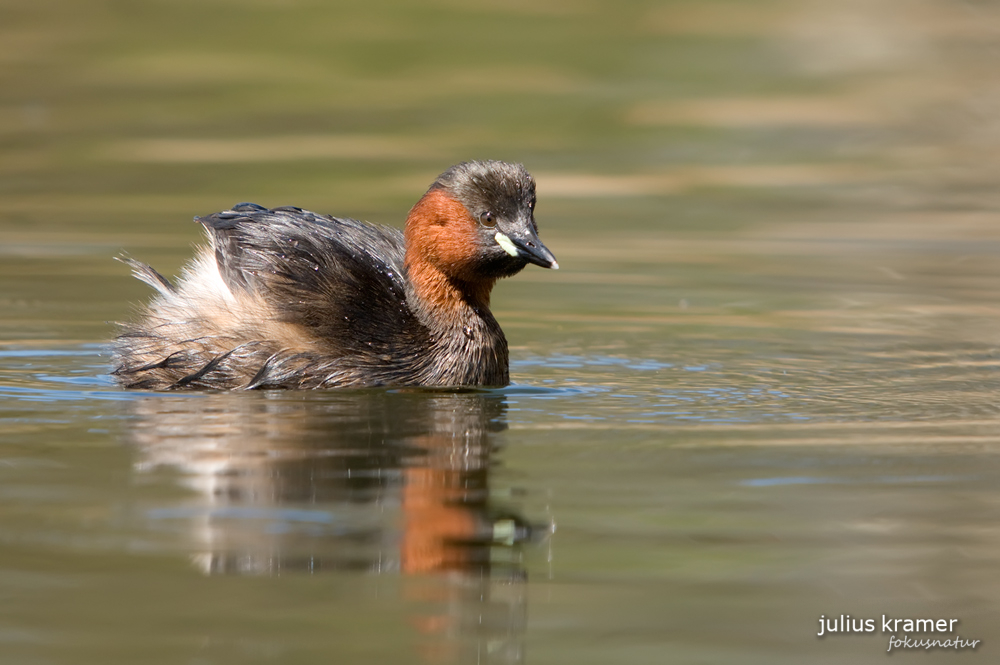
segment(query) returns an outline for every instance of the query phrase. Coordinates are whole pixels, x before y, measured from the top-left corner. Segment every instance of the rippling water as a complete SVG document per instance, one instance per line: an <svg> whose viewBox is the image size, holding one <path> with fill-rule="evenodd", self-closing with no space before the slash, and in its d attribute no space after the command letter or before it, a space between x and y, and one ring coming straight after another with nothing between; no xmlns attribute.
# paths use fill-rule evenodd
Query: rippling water
<svg viewBox="0 0 1000 665"><path fill-rule="evenodd" d="M431 663L881 662L891 645L881 617L958 619L956 634L980 644L896 658L991 658L997 618L1000 390L1000 234L996 215L997 15L986 3L698 3L512 2L325 5L307 2L88 3L11 5L0 23L0 505L0 661L16 663L426 662ZM523 161L538 179L540 233L563 267L557 272L529 268L494 291L494 309L510 340L512 385L502 390L365 390L251 394L123 392L109 378L108 339L149 291L111 257L124 250L174 275L200 238L191 218L249 199L397 224L433 177L452 162L483 156ZM875 618L876 631L818 637L821 618Z"/></svg>

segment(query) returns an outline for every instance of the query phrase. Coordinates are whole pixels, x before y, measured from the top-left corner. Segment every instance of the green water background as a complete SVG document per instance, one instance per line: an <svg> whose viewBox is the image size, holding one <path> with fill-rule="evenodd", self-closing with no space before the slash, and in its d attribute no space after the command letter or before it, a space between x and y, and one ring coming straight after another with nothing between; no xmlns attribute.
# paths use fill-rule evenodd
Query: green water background
<svg viewBox="0 0 1000 665"><path fill-rule="evenodd" d="M0 2L0 657L11 663L444 662L687 663L882 662L888 635L817 635L819 616L959 618L958 634L984 641L974 653L940 650L897 658L988 658L996 631L1000 424L998 358L1000 77L997 7L985 2L533 2L83 1ZM483 395L141 395L119 392L108 378L107 340L149 291L111 257L123 251L176 275L201 236L191 218L246 201L299 207L397 225L434 176L452 163L476 157L522 161L538 179L540 235L560 261L560 272L530 269L496 287L493 307L511 342L513 388ZM508 513L537 526L534 541L502 545L503 525L472 549L491 559L491 568L412 576L398 572L408 468L454 471L483 494L459 500L483 524L504 525Z"/></svg>

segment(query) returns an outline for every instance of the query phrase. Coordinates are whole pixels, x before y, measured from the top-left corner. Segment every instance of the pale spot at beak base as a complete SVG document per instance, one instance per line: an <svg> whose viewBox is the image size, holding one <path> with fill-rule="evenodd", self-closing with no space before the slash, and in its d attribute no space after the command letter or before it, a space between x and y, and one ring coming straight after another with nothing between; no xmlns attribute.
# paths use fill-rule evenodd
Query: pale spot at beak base
<svg viewBox="0 0 1000 665"><path fill-rule="evenodd" d="M506 253L513 257L519 256L518 250L509 237L499 231L495 235L495 240Z"/></svg>

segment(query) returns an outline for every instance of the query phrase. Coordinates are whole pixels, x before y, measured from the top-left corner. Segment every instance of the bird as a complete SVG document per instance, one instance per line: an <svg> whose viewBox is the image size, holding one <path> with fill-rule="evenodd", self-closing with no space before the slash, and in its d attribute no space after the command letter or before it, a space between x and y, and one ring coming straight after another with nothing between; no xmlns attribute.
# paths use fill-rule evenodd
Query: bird
<svg viewBox="0 0 1000 665"><path fill-rule="evenodd" d="M203 389L216 390L308 389L390 386L462 387L502 387L509 383L508 341L489 307L492 288L499 279L515 275L529 264L558 270L558 261L538 237L535 181L522 164L486 160L461 162L441 173L409 212L403 229L315 213L293 206L270 208L244 202L224 211L194 218L204 227L208 240L173 283L148 265L123 254L117 258L131 267L133 275L157 291L132 322L119 323L112 349L115 380L125 388L153 390Z"/></svg>

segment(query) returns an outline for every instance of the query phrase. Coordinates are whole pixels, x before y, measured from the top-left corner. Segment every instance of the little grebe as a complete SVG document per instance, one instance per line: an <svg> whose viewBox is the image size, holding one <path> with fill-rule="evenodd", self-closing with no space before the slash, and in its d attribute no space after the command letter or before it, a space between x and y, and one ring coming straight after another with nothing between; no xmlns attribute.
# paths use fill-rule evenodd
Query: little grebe
<svg viewBox="0 0 1000 665"><path fill-rule="evenodd" d="M404 230L322 215L292 207L269 209L250 203L197 219L207 230L211 246L201 250L175 285L147 265L125 257L135 276L159 291L138 322L125 324L115 342L116 378L124 387L152 389L203 388L228 389L314 388L396 385L447 386L501 386L509 383L507 340L489 308L490 293L497 279L516 274L530 262L546 268L559 268L555 258L539 239L534 219L535 183L523 166L496 161L476 161L459 164L442 173L409 213Z"/></svg>

